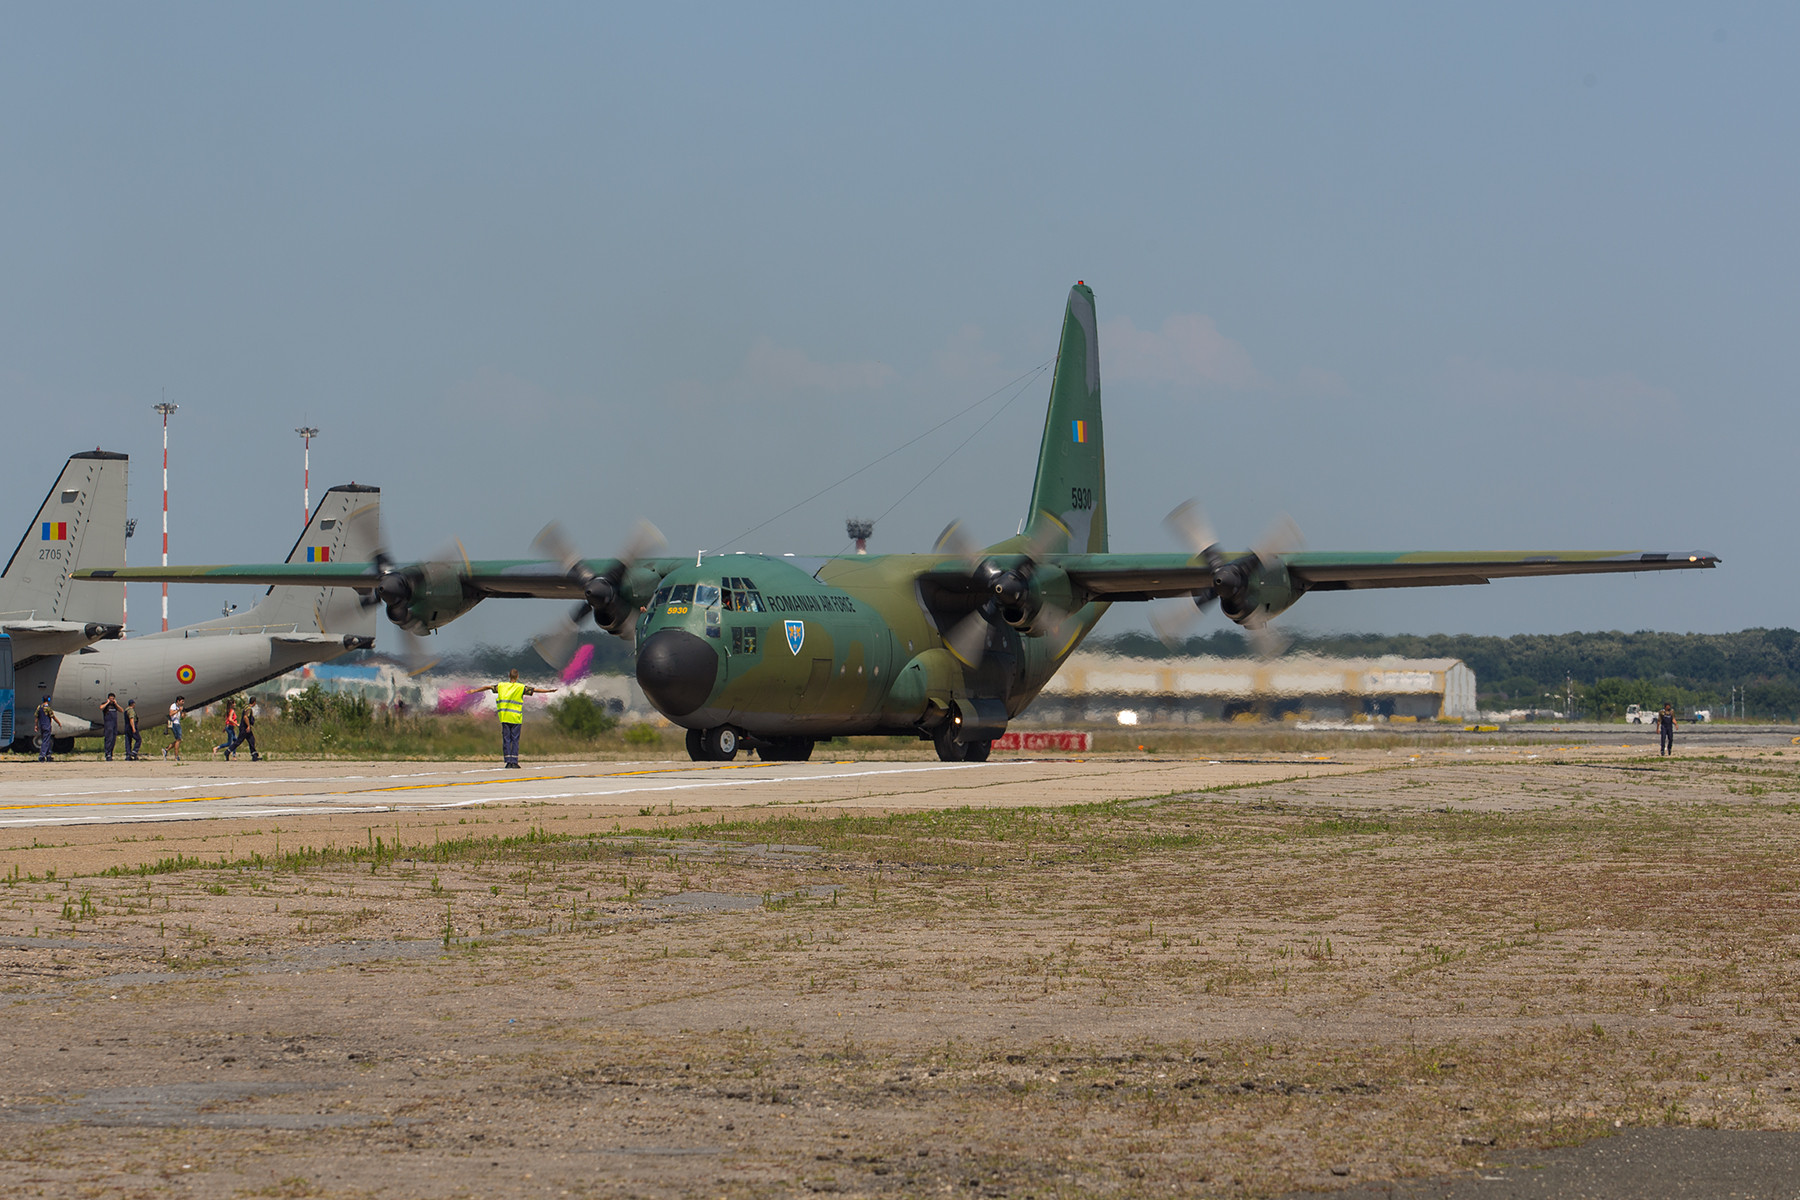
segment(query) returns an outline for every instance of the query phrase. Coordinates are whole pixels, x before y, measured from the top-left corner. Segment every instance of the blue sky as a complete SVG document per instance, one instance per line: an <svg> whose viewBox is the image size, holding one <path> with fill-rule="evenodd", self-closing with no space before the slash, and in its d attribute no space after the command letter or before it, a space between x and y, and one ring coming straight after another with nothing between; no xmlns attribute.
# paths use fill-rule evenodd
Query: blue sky
<svg viewBox="0 0 1800 1200"><path fill-rule="evenodd" d="M881 513L933 471L877 528L876 549L922 549L951 517L998 538L1022 516L1048 381L943 461L1001 402L978 400L1051 357L1067 286L1084 278L1098 294L1114 547L1171 549L1160 515L1197 494L1229 541L1246 542L1284 510L1316 549L1703 548L1726 558L1718 573L1308 598L1283 620L1302 628L1501 633L1599 628L1713 630L1795 623L1790 464L1800 427L1793 331L1800 323L1798 14L1789 6L800 6L92 5L0 9L0 387L11 455L0 497L25 522L66 453L97 444L134 456L134 513L156 524L159 395L174 400L172 557L182 562L280 558L299 527L299 423L318 424L314 481L380 483L389 540L400 555L429 554L459 537L472 556L514 556L554 516L593 554L609 553L643 515L680 550L714 547L951 414L972 414L730 548L835 552L847 513ZM454 641L522 638L550 615L544 605L489 604L450 629ZM217 592L177 589L177 621L217 612Z"/></svg>

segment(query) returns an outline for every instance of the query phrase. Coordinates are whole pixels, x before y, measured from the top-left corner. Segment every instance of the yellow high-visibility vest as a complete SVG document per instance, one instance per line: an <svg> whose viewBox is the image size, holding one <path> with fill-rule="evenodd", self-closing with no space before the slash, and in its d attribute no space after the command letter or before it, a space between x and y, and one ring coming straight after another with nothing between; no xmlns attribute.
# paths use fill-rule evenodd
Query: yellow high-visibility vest
<svg viewBox="0 0 1800 1200"><path fill-rule="evenodd" d="M522 724L522 716L525 685L517 682L502 682L497 685L497 709L499 720L503 723Z"/></svg>

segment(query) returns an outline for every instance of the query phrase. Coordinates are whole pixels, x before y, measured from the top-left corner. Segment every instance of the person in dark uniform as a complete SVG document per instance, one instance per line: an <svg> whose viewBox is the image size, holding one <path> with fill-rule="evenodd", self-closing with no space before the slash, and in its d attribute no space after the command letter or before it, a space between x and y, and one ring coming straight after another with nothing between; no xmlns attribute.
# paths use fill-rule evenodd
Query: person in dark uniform
<svg viewBox="0 0 1800 1200"><path fill-rule="evenodd" d="M142 735L135 706L135 698L127 702L123 715L126 755L126 761L135 761L139 758L142 740Z"/></svg>
<svg viewBox="0 0 1800 1200"><path fill-rule="evenodd" d="M244 705L240 716L239 731L239 753L243 747L248 747L252 761L261 761L255 738L256 706L255 699L248 699Z"/></svg>
<svg viewBox="0 0 1800 1200"><path fill-rule="evenodd" d="M112 761L119 728L119 720L123 710L117 701L115 693L109 692L101 710L103 730L103 747L105 761Z"/></svg>
<svg viewBox="0 0 1800 1200"><path fill-rule="evenodd" d="M1667 755L1672 753L1676 724L1676 718L1672 703L1666 703L1656 717L1659 732L1660 754Z"/></svg>
<svg viewBox="0 0 1800 1200"><path fill-rule="evenodd" d="M44 762L52 761L53 738L52 734L53 718L52 697L46 694L35 712L39 757L39 761Z"/></svg>

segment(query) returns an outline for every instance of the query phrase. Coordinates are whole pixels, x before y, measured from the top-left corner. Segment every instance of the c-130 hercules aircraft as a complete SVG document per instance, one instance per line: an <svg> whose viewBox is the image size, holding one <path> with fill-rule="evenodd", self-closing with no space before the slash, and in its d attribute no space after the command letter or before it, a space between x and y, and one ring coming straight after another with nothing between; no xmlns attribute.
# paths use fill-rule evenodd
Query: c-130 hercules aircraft
<svg viewBox="0 0 1800 1200"><path fill-rule="evenodd" d="M1506 577L1712 568L1715 555L1638 552L1400 553L1224 552L1193 518L1171 521L1195 541L1194 554L1115 554L1109 550L1096 318L1092 291L1078 282L1069 295L1028 514L1017 536L979 550L959 548L950 529L932 553L804 558L731 553L677 558L625 554L619 558L398 563L381 556L374 565L247 565L83 571L81 578L326 585L361 590L407 632L429 633L489 597L569 598L606 630L636 642L636 675L650 703L686 733L693 759L728 761L744 746L769 759L806 759L819 739L849 735L915 735L932 740L945 761L980 761L1114 602L1186 596L1200 609L1215 601L1226 616L1254 631L1308 592L1479 583Z"/></svg>

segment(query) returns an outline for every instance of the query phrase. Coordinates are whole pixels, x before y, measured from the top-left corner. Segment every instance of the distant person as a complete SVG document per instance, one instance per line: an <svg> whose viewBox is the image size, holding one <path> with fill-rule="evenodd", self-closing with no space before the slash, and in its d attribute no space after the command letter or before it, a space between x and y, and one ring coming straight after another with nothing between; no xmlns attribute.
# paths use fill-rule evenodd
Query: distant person
<svg viewBox="0 0 1800 1200"><path fill-rule="evenodd" d="M46 694L35 711L36 727L40 762L53 761L53 716L52 697Z"/></svg>
<svg viewBox="0 0 1800 1200"><path fill-rule="evenodd" d="M252 699L246 702L241 715L239 730L239 748L247 746L251 754L251 761L261 761L255 738L256 709L258 704Z"/></svg>
<svg viewBox="0 0 1800 1200"><path fill-rule="evenodd" d="M223 749L227 761L231 760L236 750L239 738L239 716L235 701L229 701L226 717L226 740L212 748L215 756Z"/></svg>
<svg viewBox="0 0 1800 1200"><path fill-rule="evenodd" d="M119 722L123 711L116 699L116 694L109 691L101 709L103 732L103 748L105 761L113 761L115 744L119 729Z"/></svg>
<svg viewBox="0 0 1800 1200"><path fill-rule="evenodd" d="M134 698L127 702L123 715L126 755L126 761L137 761L140 756L142 735Z"/></svg>
<svg viewBox="0 0 1800 1200"><path fill-rule="evenodd" d="M168 722L171 741L170 745L165 747L162 753L164 759L169 758L172 749L174 753L175 761L180 762L180 748L182 737L182 722L186 711L184 705L185 695L175 697L169 708Z"/></svg>
<svg viewBox="0 0 1800 1200"><path fill-rule="evenodd" d="M1656 721L1659 731L1660 753L1665 756L1671 754L1674 742L1676 718L1672 703L1666 703L1656 717Z"/></svg>
<svg viewBox="0 0 1800 1200"><path fill-rule="evenodd" d="M510 671L508 681L470 690L470 695L491 691L497 694L496 708L501 727L504 763L506 768L518 769L519 742L523 716L523 697L527 695L552 693L559 689L551 688L535 688L518 682L519 672L515 669Z"/></svg>

